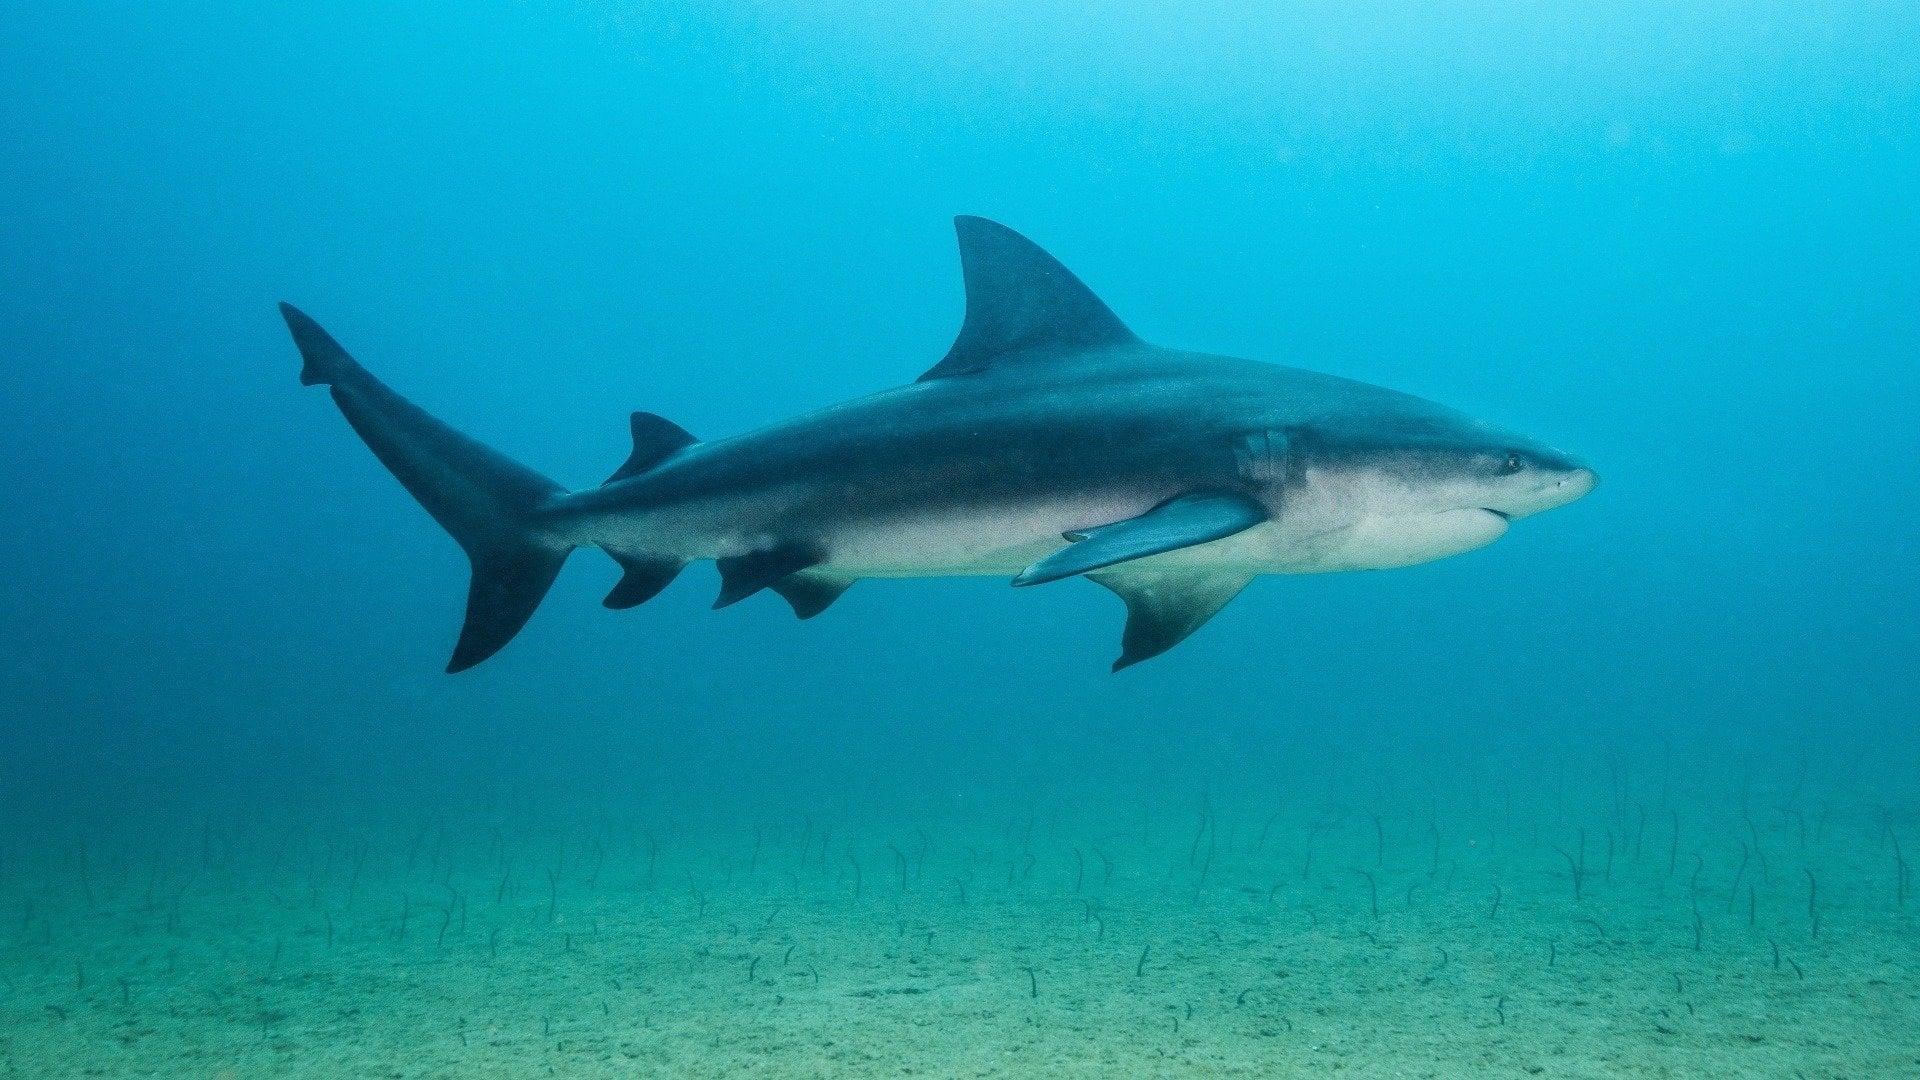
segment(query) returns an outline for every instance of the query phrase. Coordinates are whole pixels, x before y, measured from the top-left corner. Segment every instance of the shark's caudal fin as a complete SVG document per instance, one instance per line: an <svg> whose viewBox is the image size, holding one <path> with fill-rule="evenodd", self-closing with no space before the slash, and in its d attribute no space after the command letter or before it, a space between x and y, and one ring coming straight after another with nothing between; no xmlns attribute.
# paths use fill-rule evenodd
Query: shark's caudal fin
<svg viewBox="0 0 1920 1080"><path fill-rule="evenodd" d="M327 385L341 412L382 463L466 551L473 567L465 621L447 669L450 673L465 670L495 654L524 626L551 586L571 548L541 535L532 522L537 511L563 493L561 486L446 425L395 393L355 362L325 330L298 309L283 303L280 308L305 363L299 377L304 385Z"/></svg>

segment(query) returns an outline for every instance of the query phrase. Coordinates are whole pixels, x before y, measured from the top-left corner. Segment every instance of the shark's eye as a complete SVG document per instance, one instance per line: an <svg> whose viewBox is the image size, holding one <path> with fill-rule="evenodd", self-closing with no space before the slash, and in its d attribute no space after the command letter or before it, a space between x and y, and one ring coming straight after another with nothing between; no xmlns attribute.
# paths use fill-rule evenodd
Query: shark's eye
<svg viewBox="0 0 1920 1080"><path fill-rule="evenodd" d="M1503 463L1503 471L1507 473L1514 473L1520 471L1524 465L1523 457L1517 452L1509 452Z"/></svg>

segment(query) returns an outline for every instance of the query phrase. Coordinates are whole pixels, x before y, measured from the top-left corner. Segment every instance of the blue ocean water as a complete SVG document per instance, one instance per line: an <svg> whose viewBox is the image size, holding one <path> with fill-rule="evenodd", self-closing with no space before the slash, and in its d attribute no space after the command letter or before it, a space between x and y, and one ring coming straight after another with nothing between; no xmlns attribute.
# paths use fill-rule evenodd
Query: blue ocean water
<svg viewBox="0 0 1920 1080"><path fill-rule="evenodd" d="M0 452L13 480L0 508L0 1058L18 1075L305 1075L726 1074L1256 1075L1342 1067L1358 1075L1641 1074L1908 1075L1920 1067L1915 925L1903 850L1920 851L1917 513L1920 509L1920 15L1904 3L1498 6L1113 4L745 4L37 6L0 13ZM275 300L301 304L392 385L449 422L571 486L594 485L627 455L626 413L653 410L704 436L727 435L913 378L944 353L962 312L952 215L1000 219L1059 255L1147 340L1299 365L1410 391L1577 452L1605 477L1599 491L1466 556L1399 571L1261 580L1188 644L1115 676L1120 605L1084 582L1015 591L999 580L867 581L807 624L770 596L711 613L712 570L700 566L639 611L600 608L617 569L584 552L515 643L471 673L442 675L466 588L466 562L298 373Z"/></svg>

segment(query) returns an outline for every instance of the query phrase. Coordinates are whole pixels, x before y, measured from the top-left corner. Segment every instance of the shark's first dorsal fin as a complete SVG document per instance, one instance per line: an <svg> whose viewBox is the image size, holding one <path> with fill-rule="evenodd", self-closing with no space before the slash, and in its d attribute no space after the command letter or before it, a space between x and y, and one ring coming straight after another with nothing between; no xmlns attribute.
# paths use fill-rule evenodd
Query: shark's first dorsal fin
<svg viewBox="0 0 1920 1080"><path fill-rule="evenodd" d="M1003 225L978 217L962 216L955 219L966 293L965 323L945 358L922 376L922 380L978 373L1010 358L1033 358L1137 342L1137 338L1077 276L1031 241Z"/></svg>

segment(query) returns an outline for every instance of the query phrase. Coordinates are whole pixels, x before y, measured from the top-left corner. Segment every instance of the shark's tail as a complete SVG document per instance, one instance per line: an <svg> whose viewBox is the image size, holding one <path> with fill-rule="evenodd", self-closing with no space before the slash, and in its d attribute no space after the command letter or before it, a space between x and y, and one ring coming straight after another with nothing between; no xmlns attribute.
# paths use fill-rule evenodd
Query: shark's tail
<svg viewBox="0 0 1920 1080"><path fill-rule="evenodd" d="M284 303L279 306L303 358L302 384L327 384L338 407L376 456L467 552L473 568L464 624L447 669L451 673L468 669L496 653L524 626L551 586L572 547L538 530L535 519L539 510L565 492L559 485L439 421L391 390L354 361L326 331L298 309Z"/></svg>

